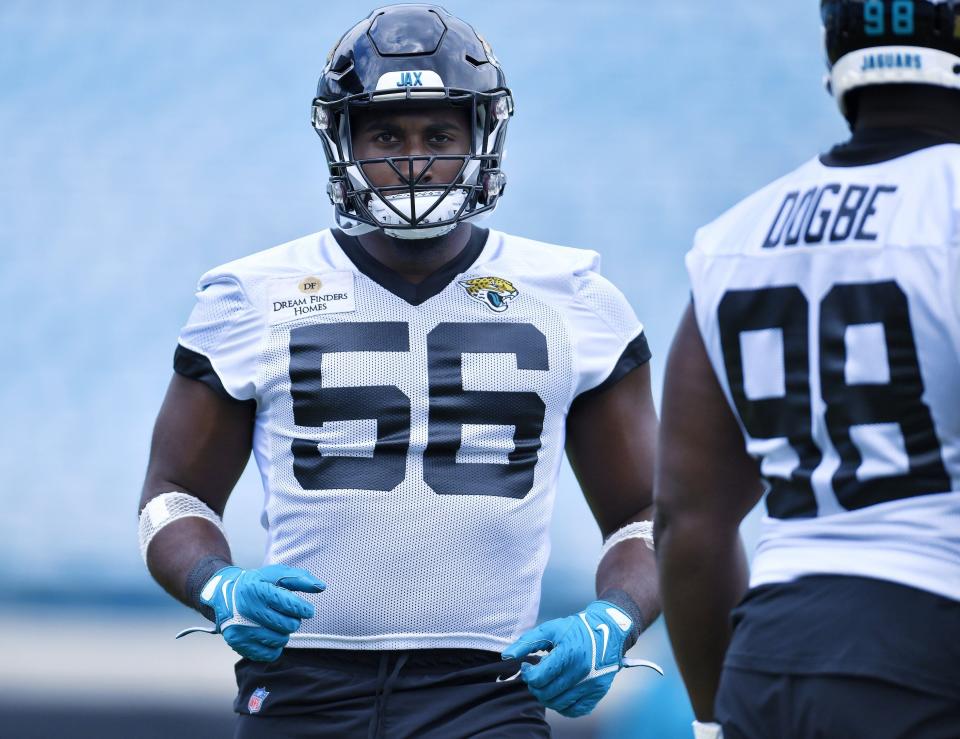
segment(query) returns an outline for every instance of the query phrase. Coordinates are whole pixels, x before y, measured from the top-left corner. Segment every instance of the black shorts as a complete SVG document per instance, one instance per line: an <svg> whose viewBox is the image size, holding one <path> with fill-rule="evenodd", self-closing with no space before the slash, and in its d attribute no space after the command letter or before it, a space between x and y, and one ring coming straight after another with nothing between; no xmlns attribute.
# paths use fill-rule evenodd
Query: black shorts
<svg viewBox="0 0 960 739"><path fill-rule="evenodd" d="M724 669L715 705L717 720L723 727L725 739L958 739L960 735L960 703L952 698L911 689L901 685L868 677L829 675L783 675L728 668Z"/></svg>
<svg viewBox="0 0 960 739"><path fill-rule="evenodd" d="M239 715L234 739L275 739L375 737L397 738L414 737L453 739L460 737L550 737L544 709L520 680L497 682L497 677L507 678L519 669L518 660L502 661L499 654L490 651L441 649L398 651L287 649L276 662L266 663L242 659L236 666L238 693L234 708Z"/></svg>
<svg viewBox="0 0 960 739"><path fill-rule="evenodd" d="M813 576L752 590L733 612L734 633L726 657L715 707L728 739L960 739L960 603L928 592L887 581L849 576Z"/></svg>

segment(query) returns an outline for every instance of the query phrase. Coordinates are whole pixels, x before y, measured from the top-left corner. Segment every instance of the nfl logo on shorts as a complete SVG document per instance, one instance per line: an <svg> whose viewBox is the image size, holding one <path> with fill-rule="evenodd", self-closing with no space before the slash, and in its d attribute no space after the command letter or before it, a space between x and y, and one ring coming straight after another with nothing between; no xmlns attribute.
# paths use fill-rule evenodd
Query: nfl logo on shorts
<svg viewBox="0 0 960 739"><path fill-rule="evenodd" d="M263 703L269 694L269 692L263 687L259 687L251 695L248 702L248 711L252 714L258 713L262 707Z"/></svg>

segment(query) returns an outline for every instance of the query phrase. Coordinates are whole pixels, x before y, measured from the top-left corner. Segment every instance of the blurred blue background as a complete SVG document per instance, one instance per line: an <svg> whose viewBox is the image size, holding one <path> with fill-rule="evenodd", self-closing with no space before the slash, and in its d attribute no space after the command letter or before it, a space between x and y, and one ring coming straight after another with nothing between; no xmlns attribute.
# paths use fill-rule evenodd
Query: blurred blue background
<svg viewBox="0 0 960 739"><path fill-rule="evenodd" d="M0 444L3 515L0 519L0 721L2 736L46 736L57 720L70 722L57 736L123 736L121 717L139 716L140 737L164 720L178 720L180 737L217 737L229 726L232 653L217 640L198 637L175 643L171 635L197 617L168 598L148 576L137 551L136 508L153 421L169 378L176 337L191 308L196 280L208 267L332 225L322 148L309 125L309 104L327 52L343 31L374 8L360 3L146 0L4 0L0 5L0 310L4 314ZM658 397L667 348L689 292L682 261L694 231L745 195L845 136L846 128L824 89L817 2L670 2L531 0L445 1L444 6L474 24L489 39L505 68L518 105L508 141L509 188L490 225L519 235L601 251L605 272L623 289L648 328ZM690 710L660 621L634 651L666 666L666 679L638 669L624 674L594 716L576 722L556 721L557 736L664 738L689 736ZM554 528L554 553L545 581L542 618L569 613L592 598L592 576L601 540L568 470L564 470ZM254 566L263 554L259 479L249 468L227 508L226 523L238 563Z"/></svg>

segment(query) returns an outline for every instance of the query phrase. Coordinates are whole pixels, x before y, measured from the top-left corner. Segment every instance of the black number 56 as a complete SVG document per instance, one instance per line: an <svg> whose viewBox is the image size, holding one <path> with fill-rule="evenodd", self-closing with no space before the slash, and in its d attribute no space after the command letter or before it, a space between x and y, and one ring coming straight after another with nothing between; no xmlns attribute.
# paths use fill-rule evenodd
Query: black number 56
<svg viewBox="0 0 960 739"><path fill-rule="evenodd" d="M518 370L549 370L546 338L534 325L522 323L441 323L427 335L429 400L428 443L423 455L423 479L437 494L464 494L522 498L532 489L546 407L538 393L515 391L470 391L463 389L462 354L515 354ZM290 374L294 421L300 427L318 427L329 421L375 419L377 426L377 438L372 457L324 456L315 440L296 439L291 443L295 477L304 489L327 489L392 490L405 479L410 438L411 401L397 386L323 387L320 365L323 355L347 352L409 352L409 325L402 322L373 323L315 324L292 329L290 340ZM507 456L507 463L457 463L464 423L514 426L513 449Z"/></svg>

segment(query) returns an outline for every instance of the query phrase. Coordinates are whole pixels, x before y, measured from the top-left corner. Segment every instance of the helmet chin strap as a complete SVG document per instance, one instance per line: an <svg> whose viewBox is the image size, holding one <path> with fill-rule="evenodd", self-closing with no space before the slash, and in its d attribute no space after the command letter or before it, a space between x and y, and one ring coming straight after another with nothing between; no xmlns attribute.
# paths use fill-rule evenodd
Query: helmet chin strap
<svg viewBox="0 0 960 739"><path fill-rule="evenodd" d="M378 227L348 218L340 213L335 211L335 220L339 229L343 231L347 235L355 237L379 230Z"/></svg>
<svg viewBox="0 0 960 739"><path fill-rule="evenodd" d="M392 237L405 240L416 240L434 238L447 234L456 228L456 222L433 226L431 224L453 220L460 211L467 194L462 190L453 190L443 197L443 190L433 191L417 192L412 198L406 193L399 193L382 198L374 193L371 197L368 206L370 213L378 222L385 233ZM413 213L421 214L430 210L434 208L424 220L415 228L393 229L392 225L408 225L413 219Z"/></svg>
<svg viewBox="0 0 960 739"><path fill-rule="evenodd" d="M449 224L445 226L432 228L420 228L400 230L385 228L383 232L392 237L403 240L419 240L438 237L449 233L456 228L456 224Z"/></svg>

